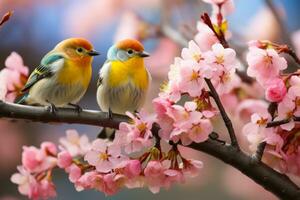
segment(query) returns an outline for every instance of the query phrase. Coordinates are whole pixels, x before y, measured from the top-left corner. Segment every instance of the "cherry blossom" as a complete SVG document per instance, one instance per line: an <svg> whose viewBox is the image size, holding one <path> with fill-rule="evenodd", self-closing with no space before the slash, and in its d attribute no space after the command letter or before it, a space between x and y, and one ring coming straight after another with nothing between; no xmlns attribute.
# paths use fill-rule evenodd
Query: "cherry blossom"
<svg viewBox="0 0 300 200"><path fill-rule="evenodd" d="M153 143L153 138L151 130L153 124L155 119L155 115L148 115L142 111L136 117L132 114L128 112L126 113L132 120L132 124L125 123L121 123L119 129L116 133L115 139L114 141L116 145L119 145L124 147L126 153L130 153L140 151L145 148L150 147Z"/></svg>
<svg viewBox="0 0 300 200"><path fill-rule="evenodd" d="M18 95L19 95L20 91L26 83L29 71L28 67L23 65L23 61L21 56L15 52L12 52L9 57L6 58L5 65L6 67L0 71L0 84L1 82L0 91L0 100L7 100L5 101L13 102Z"/></svg>
<svg viewBox="0 0 300 200"><path fill-rule="evenodd" d="M197 24L197 29L198 31L194 39L198 45L200 47L201 51L206 51L210 50L213 44L219 43L219 41L217 37L216 37L214 33L207 25L202 22L199 21Z"/></svg>
<svg viewBox="0 0 300 200"><path fill-rule="evenodd" d="M124 156L121 156L121 151L120 146L116 145L113 144L106 140L99 139L95 139L97 140L93 141L91 150L87 152L84 158L87 162L93 166L95 166L97 171L101 172L106 173L110 171L116 167L122 161L126 159Z"/></svg>
<svg viewBox="0 0 300 200"><path fill-rule="evenodd" d="M283 70L287 68L287 62L284 58L279 56L277 52L273 49L266 49L266 50L255 47L251 47L249 48L249 52L247 55L247 61L249 65L249 66L247 70L247 74L252 77L255 77L259 83L263 86L265 86L267 82L274 78L278 77L280 70Z"/></svg>
<svg viewBox="0 0 300 200"><path fill-rule="evenodd" d="M60 147L63 149L64 149L70 153L71 155L72 156L85 155L87 151L91 148L91 145L87 136L85 135L79 136L78 132L76 130L72 129L66 131L66 137L62 137L59 141L61 145Z"/></svg>
<svg viewBox="0 0 300 200"><path fill-rule="evenodd" d="M287 89L282 79L277 78L272 80L266 84L266 93L265 95L267 100L271 102L280 102L285 96L287 92Z"/></svg>

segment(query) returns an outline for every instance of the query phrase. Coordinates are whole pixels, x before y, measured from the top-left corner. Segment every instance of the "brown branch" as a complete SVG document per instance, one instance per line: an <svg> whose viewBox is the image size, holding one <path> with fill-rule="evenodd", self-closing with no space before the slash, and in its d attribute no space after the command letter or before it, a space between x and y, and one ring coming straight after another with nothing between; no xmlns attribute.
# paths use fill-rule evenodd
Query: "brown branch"
<svg viewBox="0 0 300 200"><path fill-rule="evenodd" d="M229 134L231 141L232 146L236 148L238 150L240 149L239 146L232 123L225 110L222 104L218 94L217 93L213 85L209 79L205 78L205 80L210 90L211 94L211 95L216 103L220 112L224 122Z"/></svg>
<svg viewBox="0 0 300 200"><path fill-rule="evenodd" d="M265 142L263 142L259 144L257 148L256 152L253 157L253 158L256 162L260 162L262 158L264 151L265 148L267 143Z"/></svg>
<svg viewBox="0 0 300 200"><path fill-rule="evenodd" d="M41 122L57 122L75 124L83 124L113 128L117 129L120 122L128 121L129 118L123 115L112 114L113 120L109 119L108 113L99 111L91 110L84 110L79 113L74 109L64 108L57 108L57 110L54 114L45 107L41 107L22 105L16 104L0 101L0 118L5 118L22 119Z"/></svg>
<svg viewBox="0 0 300 200"><path fill-rule="evenodd" d="M0 20L0 26L1 26L8 21L13 14L13 11L8 11L10 12L5 13L1 19Z"/></svg>
<svg viewBox="0 0 300 200"><path fill-rule="evenodd" d="M241 151L237 151L237 148L219 141L217 140L209 139L202 143L192 143L189 147L206 153L217 158L239 170L246 175L269 191L276 195L282 199L294 199L292 200L300 199L300 190L288 177L274 170L261 162L253 162L253 158L252 158ZM21 119L42 122L52 122L71 123L75 123L98 126L103 126L113 128L117 128L121 122L128 122L128 117L120 115L113 115L113 119L108 119L108 114L104 112L91 110L84 110L80 113L78 113L72 109L59 109L54 115L44 107L37 107L13 104L14 103L7 103L0 101L0 118L6 118ZM154 135L158 133L159 127L155 126L152 130Z"/></svg>

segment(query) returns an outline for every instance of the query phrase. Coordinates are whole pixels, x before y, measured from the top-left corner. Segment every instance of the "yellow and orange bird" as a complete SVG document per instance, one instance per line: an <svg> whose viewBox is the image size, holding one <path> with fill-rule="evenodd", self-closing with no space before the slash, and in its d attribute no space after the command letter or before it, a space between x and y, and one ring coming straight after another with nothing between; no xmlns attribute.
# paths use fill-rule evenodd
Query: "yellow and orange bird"
<svg viewBox="0 0 300 200"><path fill-rule="evenodd" d="M77 104L80 99L82 98L86 91L90 82L92 73L92 65L93 56L99 55L99 53L93 50L93 47L91 43L85 39L81 38L70 38L65 40L64 40L55 46L56 47L44 56L40 64L31 74L27 82L22 91L25 93L21 99L17 101L17 103L24 104L36 104L50 106L52 112L54 112L56 107L64 107L68 105L75 107L80 111L81 109Z"/></svg>
<svg viewBox="0 0 300 200"><path fill-rule="evenodd" d="M120 41L108 49L107 59L100 71L98 80L97 99L98 104L101 110L112 113L125 114L126 111L134 112L139 110L144 103L151 79L151 77L145 66L144 58L150 55L144 51L144 47L139 41L132 39L127 39Z"/></svg>

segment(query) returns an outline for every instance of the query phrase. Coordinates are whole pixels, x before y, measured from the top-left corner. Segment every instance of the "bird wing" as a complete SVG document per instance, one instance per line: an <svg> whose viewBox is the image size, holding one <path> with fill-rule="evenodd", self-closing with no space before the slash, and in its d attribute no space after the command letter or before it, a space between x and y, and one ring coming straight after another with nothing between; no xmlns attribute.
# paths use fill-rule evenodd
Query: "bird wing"
<svg viewBox="0 0 300 200"><path fill-rule="evenodd" d="M55 65L56 62L64 58L64 56L59 54L55 54L49 55L47 54L42 60L40 65L32 72L27 82L24 87L21 91L24 92L28 91L32 86L40 80L52 76L56 70L55 67L57 68Z"/></svg>
<svg viewBox="0 0 300 200"><path fill-rule="evenodd" d="M111 62L108 60L107 59L103 65L100 70L98 79L97 84L97 88L101 85L103 84L103 78L104 76L108 76L108 73L107 75L109 68L110 70Z"/></svg>

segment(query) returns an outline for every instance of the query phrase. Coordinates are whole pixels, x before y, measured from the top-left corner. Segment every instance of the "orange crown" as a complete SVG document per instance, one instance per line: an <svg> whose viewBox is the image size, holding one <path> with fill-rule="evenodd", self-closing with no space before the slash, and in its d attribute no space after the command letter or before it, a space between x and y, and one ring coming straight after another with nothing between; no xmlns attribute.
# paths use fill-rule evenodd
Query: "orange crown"
<svg viewBox="0 0 300 200"><path fill-rule="evenodd" d="M64 40L57 45L56 48L63 48L69 46L67 47L74 46L79 46L84 48L89 51L90 50L94 49L93 48L92 44L87 40L83 38L70 38L65 40Z"/></svg>
<svg viewBox="0 0 300 200"><path fill-rule="evenodd" d="M116 45L117 48L122 49L132 49L136 51L143 51L144 49L143 45L138 41L134 39L126 39L119 41Z"/></svg>

